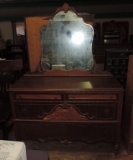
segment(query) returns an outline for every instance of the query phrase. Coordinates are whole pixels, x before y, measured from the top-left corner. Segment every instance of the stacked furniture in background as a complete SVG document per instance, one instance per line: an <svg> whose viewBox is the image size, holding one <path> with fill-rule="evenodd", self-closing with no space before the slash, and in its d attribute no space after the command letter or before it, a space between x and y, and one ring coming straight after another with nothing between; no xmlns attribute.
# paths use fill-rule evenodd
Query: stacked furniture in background
<svg viewBox="0 0 133 160"><path fill-rule="evenodd" d="M104 69L110 71L113 75L117 77L117 78L124 88L125 88L126 84L127 74L128 67L129 55L133 54L132 53L131 50L127 49L122 49L114 48L116 49L112 48L114 49L106 49L105 54L105 60Z"/></svg>

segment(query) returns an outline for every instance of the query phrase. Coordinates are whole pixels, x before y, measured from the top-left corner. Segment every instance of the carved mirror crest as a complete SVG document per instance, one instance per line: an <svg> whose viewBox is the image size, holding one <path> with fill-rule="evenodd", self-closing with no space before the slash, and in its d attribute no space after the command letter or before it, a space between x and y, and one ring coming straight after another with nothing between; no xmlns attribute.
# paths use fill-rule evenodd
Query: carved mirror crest
<svg viewBox="0 0 133 160"><path fill-rule="evenodd" d="M92 26L84 22L83 18L79 17L76 13L74 9L65 4L62 8L57 9L57 11L54 17L49 20L48 24L41 27L40 30L40 38L42 49L41 62L41 66L42 70L55 70L53 69L70 70L76 69L85 70L89 70L93 68L94 63L92 51L92 45L94 34L94 30Z"/></svg>

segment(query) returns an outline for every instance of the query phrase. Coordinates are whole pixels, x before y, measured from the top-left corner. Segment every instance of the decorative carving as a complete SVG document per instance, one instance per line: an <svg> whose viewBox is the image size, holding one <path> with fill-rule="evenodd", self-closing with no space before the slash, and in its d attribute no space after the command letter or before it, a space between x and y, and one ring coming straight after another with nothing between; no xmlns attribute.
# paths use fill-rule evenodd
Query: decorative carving
<svg viewBox="0 0 133 160"><path fill-rule="evenodd" d="M62 103L64 104L60 104L56 106L55 106L53 110L42 119L45 121L56 121L54 120L61 121L65 121L63 120L68 121L76 121L78 119L80 121L88 121L88 117L87 119L86 115L81 114L75 109L73 105L66 103Z"/></svg>
<svg viewBox="0 0 133 160"><path fill-rule="evenodd" d="M66 13L69 11L71 11L75 13L76 13L76 10L72 7L71 7L66 3L61 7L57 8L56 12L54 13L56 14L61 11L64 11Z"/></svg>

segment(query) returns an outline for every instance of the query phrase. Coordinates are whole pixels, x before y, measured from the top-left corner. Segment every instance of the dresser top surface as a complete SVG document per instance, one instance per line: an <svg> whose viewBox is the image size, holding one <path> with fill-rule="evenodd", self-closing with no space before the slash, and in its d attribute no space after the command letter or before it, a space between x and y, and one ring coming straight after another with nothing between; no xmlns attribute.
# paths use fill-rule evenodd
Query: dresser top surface
<svg viewBox="0 0 133 160"><path fill-rule="evenodd" d="M64 76L66 77L59 77L61 76L53 77L35 76L24 76L17 80L15 84L10 87L9 91L48 91L63 91L71 90L69 91L76 90L82 91L91 90L107 90L123 90L122 86L120 84L116 79L115 77L111 76L88 76L82 77L78 76L70 77Z"/></svg>

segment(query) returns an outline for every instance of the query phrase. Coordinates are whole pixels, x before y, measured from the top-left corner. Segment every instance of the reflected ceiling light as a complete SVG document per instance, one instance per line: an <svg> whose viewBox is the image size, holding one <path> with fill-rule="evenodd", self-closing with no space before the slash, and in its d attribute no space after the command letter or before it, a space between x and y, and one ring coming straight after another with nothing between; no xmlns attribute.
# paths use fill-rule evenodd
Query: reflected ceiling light
<svg viewBox="0 0 133 160"><path fill-rule="evenodd" d="M72 43L73 43L77 45L79 45L83 43L84 39L84 34L81 32L79 31L74 33L73 34L71 39Z"/></svg>

